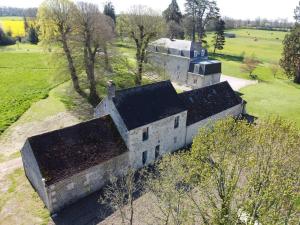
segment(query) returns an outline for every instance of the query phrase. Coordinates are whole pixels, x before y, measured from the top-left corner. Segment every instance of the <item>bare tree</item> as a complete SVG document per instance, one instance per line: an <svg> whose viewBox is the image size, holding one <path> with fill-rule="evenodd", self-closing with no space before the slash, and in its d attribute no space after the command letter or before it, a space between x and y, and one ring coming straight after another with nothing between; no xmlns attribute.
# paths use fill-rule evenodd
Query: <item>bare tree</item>
<svg viewBox="0 0 300 225"><path fill-rule="evenodd" d="M245 57L245 58L242 65L241 66L241 70L245 72L249 73L249 75L251 78L255 78L257 76L253 76L253 71L257 68L260 63L260 61L259 60L254 57L256 56L253 56L249 57Z"/></svg>
<svg viewBox="0 0 300 225"><path fill-rule="evenodd" d="M76 7L74 3L68 0L45 0L41 5L38 10L38 24L39 22L41 36L44 44L48 45L51 44L57 45L58 44L62 47L66 57L68 64L68 68L75 91L84 96L84 93L80 87L76 69L74 62L74 59L72 55L72 51L70 47L70 38L74 28L73 23L74 14L76 11Z"/></svg>
<svg viewBox="0 0 300 225"><path fill-rule="evenodd" d="M142 172L138 175L136 171L129 169L126 175L120 178L114 177L111 178L111 184L105 188L103 196L100 196L100 202L110 205L113 209L119 212L121 219L123 225L127 224L132 225L134 220L134 194L137 194L138 191L142 191L143 186L143 182L139 176Z"/></svg>
<svg viewBox="0 0 300 225"><path fill-rule="evenodd" d="M101 47L103 47L107 53L106 47L106 43L112 36L112 28L108 22L109 21L106 16L101 13L96 5L90 3L82 2L77 2L77 12L74 18L74 23L76 23L76 26L79 39L78 39L82 46L83 50L83 57L85 69L86 74L88 79L90 92L89 95L89 99L90 103L94 106L100 102L100 98L98 95L96 87L95 68L96 58L97 54Z"/></svg>
<svg viewBox="0 0 300 225"><path fill-rule="evenodd" d="M275 78L280 68L279 63L275 62L273 62L270 67L272 73L274 77Z"/></svg>
<svg viewBox="0 0 300 225"><path fill-rule="evenodd" d="M138 5L132 7L127 16L126 22L127 22L126 26L130 37L134 40L136 47L136 53L137 69L135 81L136 85L141 85L142 81L143 67L145 60L146 52L149 42L158 36L162 31L164 23L162 17L156 12L150 8L144 6Z"/></svg>

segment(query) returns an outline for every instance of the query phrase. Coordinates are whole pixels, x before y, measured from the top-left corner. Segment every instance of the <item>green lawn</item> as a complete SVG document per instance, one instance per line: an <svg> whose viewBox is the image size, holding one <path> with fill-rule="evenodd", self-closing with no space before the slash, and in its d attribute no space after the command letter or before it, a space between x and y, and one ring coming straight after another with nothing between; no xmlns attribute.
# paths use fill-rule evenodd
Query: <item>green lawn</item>
<svg viewBox="0 0 300 225"><path fill-rule="evenodd" d="M242 72L240 68L243 62L243 57L252 55L253 54L262 62L254 72L260 82L259 84L247 87L240 90L243 95L243 98L248 102L247 106L248 112L260 118L264 118L270 115L278 115L295 122L300 129L300 86L287 79L282 70L281 69L274 79L269 63L278 62L281 56L282 48L282 41L287 32L258 30L250 29L227 30L226 32L237 34L236 38L226 38L226 42L224 50L217 52L216 56L212 57L222 61L222 70L225 75L233 76L241 78L250 79L248 74ZM208 36L208 41L211 41L211 33Z"/></svg>
<svg viewBox="0 0 300 225"><path fill-rule="evenodd" d="M17 120L30 106L34 102L46 97L48 93L53 87L62 82L66 78L55 76L55 68L51 66L50 60L47 54L43 52L38 46L24 45L20 44L19 46L3 47L0 48L0 123L0 134L9 126Z"/></svg>

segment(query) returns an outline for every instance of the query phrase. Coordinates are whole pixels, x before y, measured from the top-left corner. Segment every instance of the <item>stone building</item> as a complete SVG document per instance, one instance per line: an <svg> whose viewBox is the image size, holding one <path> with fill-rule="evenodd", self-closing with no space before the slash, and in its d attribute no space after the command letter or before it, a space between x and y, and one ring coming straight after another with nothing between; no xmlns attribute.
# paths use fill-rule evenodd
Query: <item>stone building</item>
<svg viewBox="0 0 300 225"><path fill-rule="evenodd" d="M165 38L161 38L149 44L149 46L147 49L147 60L152 64L159 66L161 69L163 74L166 74L167 77L174 82L192 87L194 89L211 85L220 82L221 71L221 62L214 60L209 60L207 50L200 47L201 44L186 40L181 40Z"/></svg>
<svg viewBox="0 0 300 225"><path fill-rule="evenodd" d="M173 152L191 143L199 128L207 125L214 121L227 116L237 117L243 114L245 105L242 99L236 95L228 83L224 82L178 94L175 90L170 81L163 81L157 83L116 91L114 84L110 82L107 96L95 109L95 115L96 119L66 128L28 138L21 152L26 175L51 213L58 211L63 207L101 188L108 180L110 175L121 176L127 172L128 168L133 168L137 169L154 162L159 157L167 153Z"/></svg>

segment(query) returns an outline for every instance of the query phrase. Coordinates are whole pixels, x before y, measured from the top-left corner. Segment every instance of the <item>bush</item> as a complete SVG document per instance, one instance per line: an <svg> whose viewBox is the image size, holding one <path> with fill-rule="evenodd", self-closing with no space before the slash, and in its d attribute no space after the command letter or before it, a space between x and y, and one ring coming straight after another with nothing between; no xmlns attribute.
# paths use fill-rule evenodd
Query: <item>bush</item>
<svg viewBox="0 0 300 225"><path fill-rule="evenodd" d="M16 43L16 42L13 38L8 35L4 33L4 32L0 27L0 46L12 45Z"/></svg>

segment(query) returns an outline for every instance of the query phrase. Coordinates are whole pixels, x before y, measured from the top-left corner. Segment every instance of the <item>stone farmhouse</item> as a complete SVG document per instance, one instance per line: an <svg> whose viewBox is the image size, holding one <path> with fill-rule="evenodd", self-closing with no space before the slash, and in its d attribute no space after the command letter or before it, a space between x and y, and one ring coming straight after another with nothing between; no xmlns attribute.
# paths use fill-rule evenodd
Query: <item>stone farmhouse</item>
<svg viewBox="0 0 300 225"><path fill-rule="evenodd" d="M229 116L239 117L245 110L245 103L232 89L228 83L224 82L178 94L169 80L156 83L117 91L113 82L109 82L107 96L95 109L95 119L72 126L28 138L21 151L24 168L27 177L51 213L55 213L65 206L99 189L108 182L111 175L118 176L124 175L130 167L137 169L152 163L164 154L173 152L192 143L193 138L197 133L199 128L207 125L216 120Z"/></svg>
<svg viewBox="0 0 300 225"><path fill-rule="evenodd" d="M147 51L147 60L152 64L159 66L168 77L172 81L180 84L189 86L195 89L218 83L220 82L221 70L221 62L214 60L209 60L207 50L202 48L199 43L194 42L186 40L181 40L165 38L161 38L149 44Z"/></svg>

